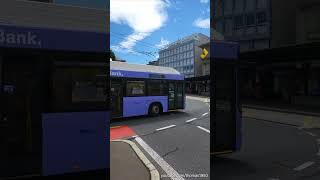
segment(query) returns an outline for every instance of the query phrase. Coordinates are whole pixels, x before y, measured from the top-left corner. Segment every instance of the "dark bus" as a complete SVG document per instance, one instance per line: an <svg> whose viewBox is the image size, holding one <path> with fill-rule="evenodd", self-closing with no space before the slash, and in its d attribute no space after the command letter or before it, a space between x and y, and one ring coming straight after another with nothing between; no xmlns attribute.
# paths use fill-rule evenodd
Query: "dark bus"
<svg viewBox="0 0 320 180"><path fill-rule="evenodd" d="M110 117L109 100L109 64L107 52L109 41L107 31L89 31L40 27L21 25L0 25L0 179L27 179L61 177L75 178L80 175L88 179L96 177L106 178L109 167L109 121Z"/></svg>
<svg viewBox="0 0 320 180"><path fill-rule="evenodd" d="M241 108L239 99L238 74L238 63L237 61L239 53L239 46L237 43L217 41L212 41L211 44L212 59L211 66L211 104L211 125L212 131L210 141L210 146L211 155L215 155L235 152L241 150L242 136Z"/></svg>

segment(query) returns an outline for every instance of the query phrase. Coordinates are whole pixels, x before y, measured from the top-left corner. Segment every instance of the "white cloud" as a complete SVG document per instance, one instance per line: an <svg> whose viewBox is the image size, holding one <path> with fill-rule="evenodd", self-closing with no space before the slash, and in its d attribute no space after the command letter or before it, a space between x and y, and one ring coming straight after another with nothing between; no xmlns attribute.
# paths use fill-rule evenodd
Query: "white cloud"
<svg viewBox="0 0 320 180"><path fill-rule="evenodd" d="M170 43L170 41L166 40L161 37L161 39L159 43L160 44L156 44L156 47L160 49L165 47L166 46Z"/></svg>
<svg viewBox="0 0 320 180"><path fill-rule="evenodd" d="M124 41L120 42L119 47L127 49L132 49L138 41L142 40L148 36L153 32L157 30L163 26L167 19L167 14L166 10L171 4L169 0L110 0L110 21L114 23L121 24L125 24L132 28L133 32L132 34L126 37Z"/></svg>
<svg viewBox="0 0 320 180"><path fill-rule="evenodd" d="M202 19L203 18L200 18L196 19L193 23L193 25L199 28L203 28L207 29L210 28L210 18Z"/></svg>
<svg viewBox="0 0 320 180"><path fill-rule="evenodd" d="M210 1L208 0L200 0L200 3L208 3Z"/></svg>
<svg viewBox="0 0 320 180"><path fill-rule="evenodd" d="M129 53L135 55L140 55L140 53L136 52L132 49L127 49L123 48L119 45L113 45L109 47L115 52L129 54Z"/></svg>

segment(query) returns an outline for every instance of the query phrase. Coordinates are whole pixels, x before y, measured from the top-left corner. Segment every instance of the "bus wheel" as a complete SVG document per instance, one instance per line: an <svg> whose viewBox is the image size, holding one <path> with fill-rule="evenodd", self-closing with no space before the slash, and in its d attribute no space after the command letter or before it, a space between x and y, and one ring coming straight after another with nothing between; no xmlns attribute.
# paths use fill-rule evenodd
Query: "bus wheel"
<svg viewBox="0 0 320 180"><path fill-rule="evenodd" d="M154 103L150 105L149 111L149 115L154 116L156 116L160 114L162 110L162 108L160 104L158 103Z"/></svg>

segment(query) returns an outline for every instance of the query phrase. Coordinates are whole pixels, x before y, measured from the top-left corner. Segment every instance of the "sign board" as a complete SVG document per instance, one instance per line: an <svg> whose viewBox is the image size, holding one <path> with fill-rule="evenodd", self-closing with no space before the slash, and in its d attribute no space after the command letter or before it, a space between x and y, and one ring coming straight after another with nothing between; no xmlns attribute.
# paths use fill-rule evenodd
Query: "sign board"
<svg viewBox="0 0 320 180"><path fill-rule="evenodd" d="M207 57L208 53L207 49L204 48L201 55L200 55L202 59L205 59Z"/></svg>
<svg viewBox="0 0 320 180"><path fill-rule="evenodd" d="M91 52L107 52L108 48L109 40L109 36L105 33L82 31L59 30L57 29L35 28L31 27L23 27L4 25L0 25L0 47L25 48L32 48L54 50L80 51Z"/></svg>

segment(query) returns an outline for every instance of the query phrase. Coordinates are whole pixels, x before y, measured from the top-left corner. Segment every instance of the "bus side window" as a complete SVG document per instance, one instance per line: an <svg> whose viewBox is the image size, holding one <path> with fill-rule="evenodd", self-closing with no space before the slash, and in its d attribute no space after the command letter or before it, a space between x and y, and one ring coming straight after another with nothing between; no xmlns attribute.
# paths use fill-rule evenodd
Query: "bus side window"
<svg viewBox="0 0 320 180"><path fill-rule="evenodd" d="M143 81L127 81L127 87L126 85L127 89L126 90L127 96L144 96L145 94L145 82Z"/></svg>
<svg viewBox="0 0 320 180"><path fill-rule="evenodd" d="M148 95L151 96L162 96L166 95L166 90L167 86L166 81L162 80L149 80L148 83Z"/></svg>

